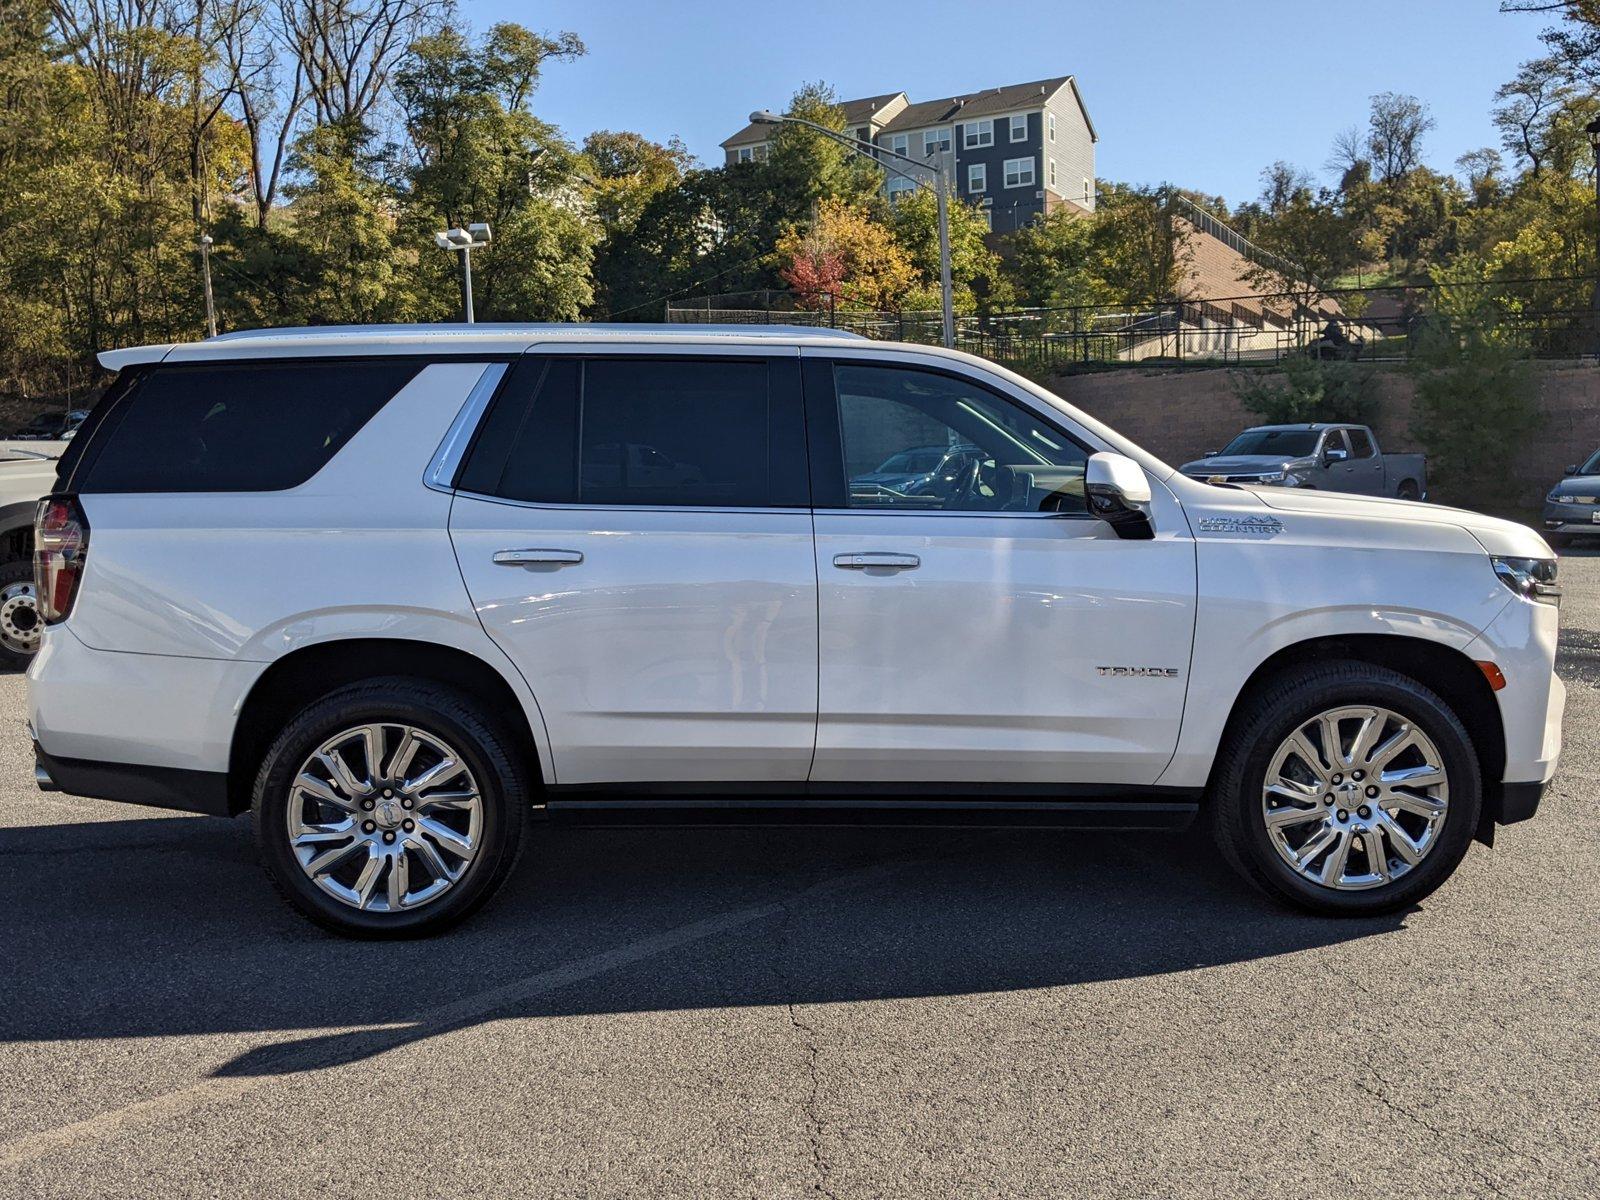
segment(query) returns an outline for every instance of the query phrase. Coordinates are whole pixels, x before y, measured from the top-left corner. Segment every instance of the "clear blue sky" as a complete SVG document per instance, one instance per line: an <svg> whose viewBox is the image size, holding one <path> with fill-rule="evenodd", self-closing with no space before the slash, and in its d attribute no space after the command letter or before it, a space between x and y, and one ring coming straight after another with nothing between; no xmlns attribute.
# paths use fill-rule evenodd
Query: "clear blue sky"
<svg viewBox="0 0 1600 1200"><path fill-rule="evenodd" d="M572 29L588 44L587 58L548 68L536 109L577 141L595 128L633 129L659 141L677 133L707 165L721 161L717 143L740 127L751 108L781 105L804 80L825 79L844 98L901 90L918 100L1068 73L1075 74L1099 134L1098 163L1101 178L1134 183L1174 182L1238 201L1257 195L1261 168L1281 157L1319 174L1336 131L1365 119L1369 95L1383 91L1412 92L1430 105L1438 124L1424 145L1429 164L1448 171L1463 151L1497 142L1487 114L1494 89L1541 49L1537 36L1548 17L1499 13L1496 0L1211 0L1204 4L1122 0L1041 0L1012 4L814 0L801 4L707 2L698 0L462 0L462 14L479 30L498 20L513 20L541 31Z"/></svg>

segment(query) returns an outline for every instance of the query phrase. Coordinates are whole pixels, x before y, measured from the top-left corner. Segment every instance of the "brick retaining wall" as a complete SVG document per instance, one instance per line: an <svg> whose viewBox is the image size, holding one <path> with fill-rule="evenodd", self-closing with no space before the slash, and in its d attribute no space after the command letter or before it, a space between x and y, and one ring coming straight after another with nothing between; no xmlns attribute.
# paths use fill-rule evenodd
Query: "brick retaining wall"
<svg viewBox="0 0 1600 1200"><path fill-rule="evenodd" d="M1242 429L1260 421L1241 406L1234 393L1234 372L1227 370L1121 370L1060 376L1046 382L1047 387L1174 465L1202 456L1207 449L1220 448ZM1593 365L1540 365L1539 400L1546 420L1511 464L1525 504L1536 505L1567 464L1583 459L1600 446L1600 368ZM1404 372L1384 370L1378 376L1379 414L1374 426L1384 449L1395 452L1426 451L1409 432L1414 384ZM1470 506L1470 497L1456 497L1457 502Z"/></svg>

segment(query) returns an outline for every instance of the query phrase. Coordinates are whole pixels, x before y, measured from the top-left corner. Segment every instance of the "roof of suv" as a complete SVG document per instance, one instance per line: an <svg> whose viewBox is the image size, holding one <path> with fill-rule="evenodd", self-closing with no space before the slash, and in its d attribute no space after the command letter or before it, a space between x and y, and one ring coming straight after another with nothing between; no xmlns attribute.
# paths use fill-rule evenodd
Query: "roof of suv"
<svg viewBox="0 0 1600 1200"><path fill-rule="evenodd" d="M775 340L794 343L866 340L848 331L799 325L729 325L557 323L518 324L379 325L284 328L235 331L197 342L157 344L101 352L99 360L109 371L174 357L188 361L283 355L427 352L450 354L519 353L537 343L547 341L658 341L669 344L690 344L712 340L758 343Z"/></svg>

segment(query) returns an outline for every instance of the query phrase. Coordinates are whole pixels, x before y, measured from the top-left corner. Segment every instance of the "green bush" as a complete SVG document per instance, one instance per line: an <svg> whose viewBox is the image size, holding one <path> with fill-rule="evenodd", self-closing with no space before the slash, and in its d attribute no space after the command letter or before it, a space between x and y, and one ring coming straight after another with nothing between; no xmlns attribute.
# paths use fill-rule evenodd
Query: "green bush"
<svg viewBox="0 0 1600 1200"><path fill-rule="evenodd" d="M1492 313L1438 319L1417 332L1412 368L1416 384L1411 431L1427 450L1430 485L1439 497L1480 509L1512 508L1520 501L1510 463L1543 420L1537 406L1537 381L1524 353L1502 336Z"/></svg>
<svg viewBox="0 0 1600 1200"><path fill-rule="evenodd" d="M1379 406L1375 377L1371 368L1354 363L1299 356L1285 360L1280 373L1236 375L1234 381L1235 394L1246 409L1259 415L1266 424L1287 424L1311 422L1341 422L1371 424Z"/></svg>

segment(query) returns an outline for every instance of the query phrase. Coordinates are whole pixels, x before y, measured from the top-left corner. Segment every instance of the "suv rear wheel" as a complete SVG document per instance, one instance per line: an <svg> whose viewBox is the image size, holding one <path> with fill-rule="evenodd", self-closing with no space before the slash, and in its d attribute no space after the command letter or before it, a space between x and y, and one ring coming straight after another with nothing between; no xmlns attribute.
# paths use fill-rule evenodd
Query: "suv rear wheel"
<svg viewBox="0 0 1600 1200"><path fill-rule="evenodd" d="M317 923L343 934L366 937L413 936L438 931L466 917L492 895L507 877L518 853L530 792L528 780L499 724L470 697L422 680L389 678L348 686L322 698L295 717L268 751L257 775L252 808L257 843L270 876L290 903Z"/></svg>
<svg viewBox="0 0 1600 1200"><path fill-rule="evenodd" d="M1335 915L1367 915L1392 911L1423 899L1449 877L1466 853L1478 823L1482 782L1472 740L1452 710L1430 690L1406 675L1363 662L1314 665L1287 672L1259 691L1236 721L1218 762L1209 800L1212 831L1224 855L1241 874L1270 895L1313 911Z"/></svg>

